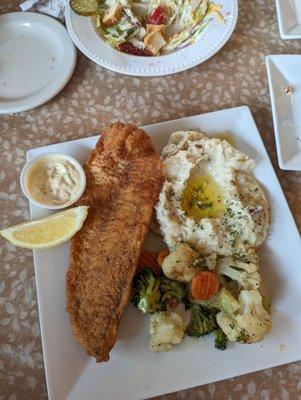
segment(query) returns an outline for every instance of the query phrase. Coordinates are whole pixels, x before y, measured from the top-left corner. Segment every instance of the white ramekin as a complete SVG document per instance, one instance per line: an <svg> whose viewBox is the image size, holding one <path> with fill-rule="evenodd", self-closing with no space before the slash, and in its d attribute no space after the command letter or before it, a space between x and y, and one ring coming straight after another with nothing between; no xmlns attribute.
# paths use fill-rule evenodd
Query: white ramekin
<svg viewBox="0 0 301 400"><path fill-rule="evenodd" d="M86 185L86 176L84 171L80 163L76 159L69 155L61 153L43 153L29 161L23 166L20 176L20 182L21 188L24 194L31 202L39 207L46 209L56 210L66 208L70 206L76 202L82 195L85 189ZM73 164L76 168L80 175L81 179L81 183L80 188L76 196L71 200L65 203L58 205L50 205L42 203L37 201L32 197L27 189L26 184L26 176L29 169L39 160L48 156L55 156L60 157L67 160Z"/></svg>

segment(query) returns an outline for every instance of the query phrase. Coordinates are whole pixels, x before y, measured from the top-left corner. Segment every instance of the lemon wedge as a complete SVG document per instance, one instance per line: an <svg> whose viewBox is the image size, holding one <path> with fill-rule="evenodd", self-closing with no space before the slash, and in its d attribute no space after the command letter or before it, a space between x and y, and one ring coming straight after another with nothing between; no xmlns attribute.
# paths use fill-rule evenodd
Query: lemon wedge
<svg viewBox="0 0 301 400"><path fill-rule="evenodd" d="M36 220L11 227L0 231L0 233L3 237L16 246L32 249L44 249L54 247L62 244L67 241L79 230L80 230L87 216L88 211L88 207L84 206L79 206Z"/></svg>

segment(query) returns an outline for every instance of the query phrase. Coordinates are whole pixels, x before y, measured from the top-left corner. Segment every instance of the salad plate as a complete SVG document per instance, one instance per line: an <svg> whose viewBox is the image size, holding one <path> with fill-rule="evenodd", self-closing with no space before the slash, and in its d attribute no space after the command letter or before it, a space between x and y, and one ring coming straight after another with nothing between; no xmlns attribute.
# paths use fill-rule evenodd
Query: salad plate
<svg viewBox="0 0 301 400"><path fill-rule="evenodd" d="M252 372L301 359L301 314L295 312L296 307L301 301L301 281L300 268L301 242L296 226L249 109L246 106L145 126L145 131L151 136L158 151L161 152L172 132L180 130L201 130L209 136L216 136L229 131L237 148L250 156L256 161L255 175L263 185L269 199L272 211L271 229L265 244L258 250L262 267L262 278L272 305L272 329L262 342L248 345L234 344L224 351L215 349L211 335L199 339L185 338L182 344L165 353L153 353L148 348L148 318L144 316L132 305L128 305L122 318L117 342L107 363L96 364L94 359L87 356L84 350L74 339L71 330L69 317L66 311L65 278L68 265L69 243L52 249L34 252L34 261L42 341L49 400L68 399L115 399L144 399ZM82 163L86 161L89 153L96 143L98 136L86 138L33 149L27 152L27 161L43 153L67 153ZM149 233L144 244L144 248L154 252L163 245L156 236ZM45 216L50 212L30 203L30 212L33 219Z"/></svg>
<svg viewBox="0 0 301 400"><path fill-rule="evenodd" d="M76 49L63 25L51 17L36 13L26 12L7 13L0 16L0 61L1 65L0 82L0 114L16 113L34 108L44 103L52 98L62 90L69 80L74 70L76 62Z"/></svg>
<svg viewBox="0 0 301 400"><path fill-rule="evenodd" d="M270 93L276 143L277 155L280 168L286 170L301 170L301 117L300 113L301 101L301 55L271 55L266 57L266 63Z"/></svg>
<svg viewBox="0 0 301 400"><path fill-rule="evenodd" d="M225 22L221 22L213 16L208 17L208 20L204 29L200 29L199 35L194 39L185 47L178 48L166 54L150 57L127 54L117 50L111 46L97 33L93 19L85 16L77 15L69 6L66 10L66 25L72 39L78 48L91 60L104 67L123 74L141 76L158 76L170 74L186 70L195 66L207 60L219 51L231 37L236 24L238 13L238 9L237 0L223 0L219 2L221 6L221 13Z"/></svg>

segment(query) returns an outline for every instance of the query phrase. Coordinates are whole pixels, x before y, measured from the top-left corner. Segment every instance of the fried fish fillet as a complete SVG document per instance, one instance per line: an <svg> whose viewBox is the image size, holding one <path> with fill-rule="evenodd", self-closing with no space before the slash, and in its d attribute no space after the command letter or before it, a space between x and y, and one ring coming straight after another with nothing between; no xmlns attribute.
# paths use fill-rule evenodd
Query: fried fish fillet
<svg viewBox="0 0 301 400"><path fill-rule="evenodd" d="M129 298L132 282L140 252L162 184L162 164L148 135L133 125L116 123L106 129L97 143L85 166L87 186L80 203L89 206L88 216L82 228L72 239L70 261L66 282L67 310L70 316L72 330L75 338L86 350L88 354L95 357L97 362L108 361L110 351L114 345L121 316Z"/></svg>

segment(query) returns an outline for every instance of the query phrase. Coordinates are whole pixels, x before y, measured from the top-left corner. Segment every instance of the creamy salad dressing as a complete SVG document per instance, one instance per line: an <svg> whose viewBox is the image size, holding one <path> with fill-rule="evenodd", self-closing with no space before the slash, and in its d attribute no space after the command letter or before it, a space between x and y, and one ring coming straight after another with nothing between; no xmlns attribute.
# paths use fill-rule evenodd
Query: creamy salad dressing
<svg viewBox="0 0 301 400"><path fill-rule="evenodd" d="M81 176L75 164L63 156L55 155L48 155L36 161L27 172L25 183L27 189L32 198L38 202L48 205L61 205L69 202L73 200L79 192L81 188Z"/></svg>

